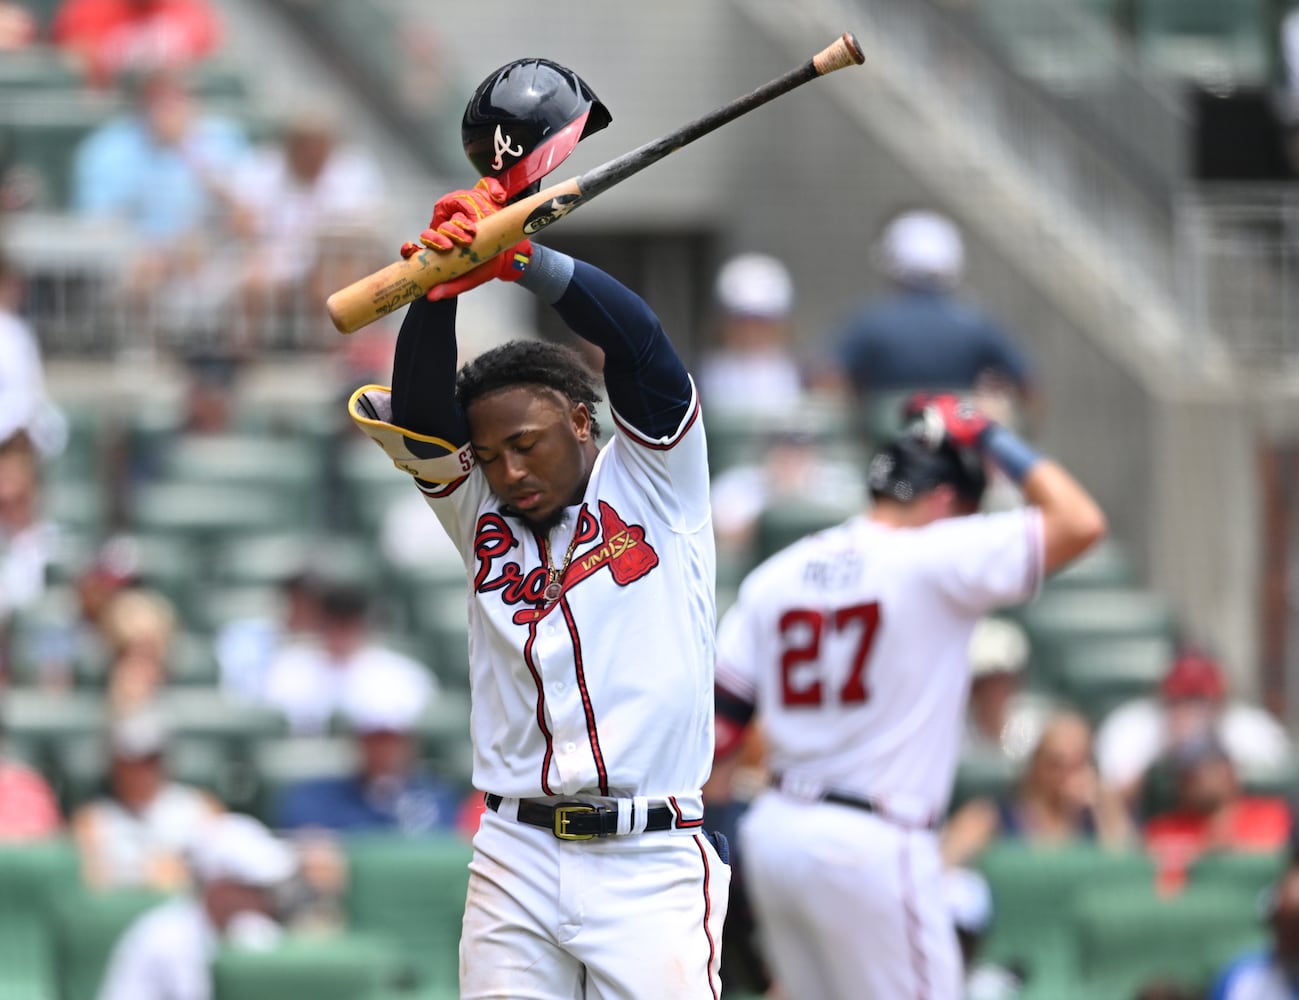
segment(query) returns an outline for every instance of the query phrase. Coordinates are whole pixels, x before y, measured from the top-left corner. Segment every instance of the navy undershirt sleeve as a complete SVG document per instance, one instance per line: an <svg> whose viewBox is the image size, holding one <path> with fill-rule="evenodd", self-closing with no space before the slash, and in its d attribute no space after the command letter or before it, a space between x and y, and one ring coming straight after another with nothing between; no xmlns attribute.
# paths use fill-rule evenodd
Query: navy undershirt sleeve
<svg viewBox="0 0 1299 1000"><path fill-rule="evenodd" d="M456 298L433 303L421 297L410 305L401 325L394 353L391 400L393 421L398 427L424 435L438 437L458 446L468 441L467 423L455 396L457 349L455 334ZM441 452L417 441L409 441L408 445L417 456L427 449L430 457Z"/></svg>
<svg viewBox="0 0 1299 1000"><path fill-rule="evenodd" d="M593 265L575 260L572 280L553 307L574 333L604 350L604 380L610 403L622 421L649 438L665 438L678 431L693 398L690 377L653 311L638 295Z"/></svg>

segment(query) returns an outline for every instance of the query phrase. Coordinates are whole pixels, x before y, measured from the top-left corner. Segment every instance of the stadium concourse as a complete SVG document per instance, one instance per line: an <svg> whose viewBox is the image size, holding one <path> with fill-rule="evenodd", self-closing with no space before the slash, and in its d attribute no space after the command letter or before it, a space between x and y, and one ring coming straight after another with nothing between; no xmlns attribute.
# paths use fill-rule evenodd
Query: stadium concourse
<svg viewBox="0 0 1299 1000"><path fill-rule="evenodd" d="M195 997L439 1000L457 995L460 921L481 797L471 786L465 570L418 494L346 416L354 388L390 380L395 321L341 337L327 324L323 294L389 261L424 225L436 194L475 179L460 149L460 110L474 80L523 53L578 66L613 112L612 124L572 156L577 173L785 71L846 29L863 41L868 63L728 126L547 231L545 243L594 259L649 298L690 366L719 346L713 279L727 258L750 251L784 261L781 343L805 377L794 412L703 406L713 478L747 528L719 547L718 612L729 607L747 570L795 539L860 511L871 450L900 427L904 402L920 384L855 397L835 370L835 335L867 292L884 291L873 236L903 207L949 216L963 238L962 291L1000 317L1033 367L1033 398L1011 400L999 415L1075 471L1106 509L1110 537L1026 603L995 616L993 645L975 649L974 701L943 846L966 894L953 896L953 924L976 935L969 1000L990 982L1028 1000L1203 997L1221 974L1271 976L1285 961L1283 894L1267 894L1293 863L1297 633L1288 602L1294 449L1294 197L1276 25L1261 2L1054 0L781 0L649 6L479 3L474 53L419 0L175 4L216 29L212 46L123 45L111 59L55 30L59 0L0 4L0 498L0 999L95 1000L125 929L157 906L194 907L218 882L257 888L270 881L258 849L205 870L192 846L213 811L253 816L294 854L275 927L234 920ZM504 286L465 297L460 348L471 354L515 334L558 336L546 315ZM723 947L724 997L796 996L768 978L760 937L734 899ZM267 677L335 669L385 680L400 704L309 683L306 708L265 698ZM726 785L707 790L711 824L738 816L768 782L758 738ZM818 490L772 478L817 469Z"/></svg>

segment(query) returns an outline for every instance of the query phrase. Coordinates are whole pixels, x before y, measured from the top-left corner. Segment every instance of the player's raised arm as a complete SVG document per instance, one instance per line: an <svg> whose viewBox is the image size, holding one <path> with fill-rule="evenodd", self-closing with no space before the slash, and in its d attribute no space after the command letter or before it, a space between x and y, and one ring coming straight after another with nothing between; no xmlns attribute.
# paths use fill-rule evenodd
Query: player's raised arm
<svg viewBox="0 0 1299 1000"><path fill-rule="evenodd" d="M938 396L927 402L923 419L942 430L959 447L977 449L1020 488L1026 501L1041 512L1043 539L1043 570L1047 574L1057 571L1084 553L1104 537L1107 530L1107 520L1099 505L1081 483L1059 463L1040 454L1008 428L990 420L977 410L953 396Z"/></svg>
<svg viewBox="0 0 1299 1000"><path fill-rule="evenodd" d="M519 283L552 304L572 331L604 351L603 375L611 404L621 419L649 438L664 438L677 431L693 399L693 389L686 368L663 330L660 321L643 299L594 265L536 245L532 261Z"/></svg>

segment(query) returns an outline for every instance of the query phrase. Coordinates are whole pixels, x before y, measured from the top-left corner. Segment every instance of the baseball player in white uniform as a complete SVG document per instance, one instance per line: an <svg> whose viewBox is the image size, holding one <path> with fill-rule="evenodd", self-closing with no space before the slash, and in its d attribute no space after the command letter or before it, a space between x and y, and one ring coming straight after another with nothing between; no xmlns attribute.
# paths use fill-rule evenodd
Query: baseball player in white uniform
<svg viewBox="0 0 1299 1000"><path fill-rule="evenodd" d="M745 878L774 977L791 997L848 1000L955 1000L961 996L961 960L950 916L945 907L936 827L946 810L958 760L969 680L967 649L976 621L990 610L1031 599L1043 577L1081 554L1105 534L1105 517L1072 475L951 396L930 398L911 426L875 456L868 471L872 507L832 529L806 537L761 564L747 577L718 631L717 692L719 767L756 711L761 717L773 782L740 820L736 857ZM975 514L985 486L984 457L1020 484L1028 505L997 514Z"/></svg>
<svg viewBox="0 0 1299 1000"><path fill-rule="evenodd" d="M526 241L409 307L396 346L392 387L363 386L351 399L351 416L415 481L463 557L469 579L473 778L489 806L476 836L461 942L461 997L543 1000L719 999L720 939L730 879L724 840L704 834L701 789L712 765L715 575L705 440L694 384L646 302L596 267ZM455 296L491 277L515 281L549 304L575 333L601 348L614 426L607 445L597 445L597 380L574 351L548 343L516 341L482 353L456 374ZM422 243L441 252L471 242L478 221L506 204L511 192L492 177L440 199Z"/></svg>

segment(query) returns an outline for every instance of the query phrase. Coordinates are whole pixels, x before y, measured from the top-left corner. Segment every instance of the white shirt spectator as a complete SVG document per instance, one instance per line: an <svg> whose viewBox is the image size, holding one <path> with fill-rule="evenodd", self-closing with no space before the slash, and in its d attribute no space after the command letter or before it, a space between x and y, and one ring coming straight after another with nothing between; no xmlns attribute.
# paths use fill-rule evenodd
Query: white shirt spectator
<svg viewBox="0 0 1299 1000"><path fill-rule="evenodd" d="M402 684L431 696L436 692L436 682L430 670L412 658L378 644L366 643L344 658L334 658L318 643L303 640L283 650L270 665L266 681L265 699L285 714L291 731L297 735L318 735L326 731L333 716L347 705L364 698L355 689L373 685Z"/></svg>
<svg viewBox="0 0 1299 1000"><path fill-rule="evenodd" d="M1096 751L1100 776L1108 783L1122 787L1137 781L1162 754L1168 743L1167 710L1158 698L1144 698L1119 706L1104 719L1097 732ZM1216 723L1216 735L1239 770L1245 773L1274 771L1285 767L1293 759L1291 742L1283 726L1263 708L1241 702L1230 702L1222 707Z"/></svg>
<svg viewBox="0 0 1299 1000"><path fill-rule="evenodd" d="M208 1000L212 995L210 966L218 951L220 938L197 898L176 898L150 910L135 921L116 945L98 995L98 1000Z"/></svg>
<svg viewBox="0 0 1299 1000"><path fill-rule="evenodd" d="M285 146L257 149L236 175L231 192L255 220L258 266L263 278L273 283L296 283L306 278L317 261L318 240L326 232L349 228L371 232L382 204L383 178L376 162L366 152L334 145L329 123L312 120L293 124ZM317 137L332 144L316 176L308 181L294 174L286 148L300 131L304 139Z"/></svg>

